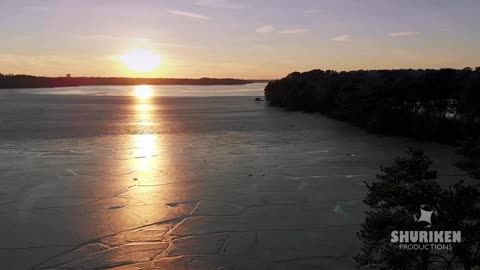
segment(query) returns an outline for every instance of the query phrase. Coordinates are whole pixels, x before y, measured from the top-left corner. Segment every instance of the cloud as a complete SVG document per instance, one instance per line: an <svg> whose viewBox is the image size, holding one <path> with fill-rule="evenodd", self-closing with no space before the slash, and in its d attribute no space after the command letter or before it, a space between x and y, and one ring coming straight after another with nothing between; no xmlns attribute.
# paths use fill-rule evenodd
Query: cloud
<svg viewBox="0 0 480 270"><path fill-rule="evenodd" d="M176 10L168 10L169 13L176 15L187 17L192 19L203 20L210 20L210 18L206 16L200 14L188 12Z"/></svg>
<svg viewBox="0 0 480 270"><path fill-rule="evenodd" d="M419 32L393 32L395 33L390 33L389 36L394 37L403 37L412 36L416 36L420 34Z"/></svg>
<svg viewBox="0 0 480 270"><path fill-rule="evenodd" d="M302 34L310 32L310 30L309 29L299 28L288 28L290 29L285 29L278 32L281 34Z"/></svg>
<svg viewBox="0 0 480 270"><path fill-rule="evenodd" d="M321 12L321 10L315 9L306 9L308 10L304 10L304 14L317 14Z"/></svg>
<svg viewBox="0 0 480 270"><path fill-rule="evenodd" d="M113 35L105 34L99 34L85 35L79 34L81 35L72 35L68 34L67 37L75 39L80 39L95 40L99 40L103 41L108 40L113 40L122 39L122 37Z"/></svg>
<svg viewBox="0 0 480 270"><path fill-rule="evenodd" d="M343 34L345 35L340 35L333 38L332 39L333 41L342 42L351 42L352 40L352 39L350 35Z"/></svg>
<svg viewBox="0 0 480 270"><path fill-rule="evenodd" d="M241 9L246 8L246 6L235 2L230 0L197 0L195 4L199 6L203 6L215 8L235 9Z"/></svg>
<svg viewBox="0 0 480 270"><path fill-rule="evenodd" d="M274 31L275 28L271 25L264 25L256 29L256 33L269 33L273 31Z"/></svg>
<svg viewBox="0 0 480 270"><path fill-rule="evenodd" d="M161 47L170 47L186 49L199 49L203 48L202 46L188 45L176 43L160 42L155 42L154 45Z"/></svg>

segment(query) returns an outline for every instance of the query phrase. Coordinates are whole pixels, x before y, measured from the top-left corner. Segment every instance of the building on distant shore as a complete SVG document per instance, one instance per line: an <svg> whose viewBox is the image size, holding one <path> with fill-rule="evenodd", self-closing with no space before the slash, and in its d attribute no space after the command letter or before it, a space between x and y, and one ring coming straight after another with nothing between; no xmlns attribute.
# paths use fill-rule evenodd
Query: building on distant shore
<svg viewBox="0 0 480 270"><path fill-rule="evenodd" d="M70 78L71 76L70 72L69 74L68 72L66 75L67 78Z"/></svg>

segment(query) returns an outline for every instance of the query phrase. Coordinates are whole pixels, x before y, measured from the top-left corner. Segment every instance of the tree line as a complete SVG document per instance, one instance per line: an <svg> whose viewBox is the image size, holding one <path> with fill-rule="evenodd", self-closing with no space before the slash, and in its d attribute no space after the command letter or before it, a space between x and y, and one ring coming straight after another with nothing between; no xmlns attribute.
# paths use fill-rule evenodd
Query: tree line
<svg viewBox="0 0 480 270"><path fill-rule="evenodd" d="M477 178L480 178L480 67L475 68L428 70L365 70L342 72L330 70L314 70L302 73L294 72L282 79L270 82L265 89L265 96L270 105L284 107L290 110L299 110L307 112L319 112L330 117L350 122L363 127L372 133L406 136L456 145L460 145L459 151L465 158L455 164Z"/></svg>
<svg viewBox="0 0 480 270"><path fill-rule="evenodd" d="M480 117L480 68L473 69L466 68L462 70L451 69L429 70L364 70L345 72L314 70L302 73L295 72L280 80L270 82L265 89L266 100L272 105L309 112L320 112L330 117L348 121L367 128L369 132L399 135L431 140L454 144L472 134L478 134Z"/></svg>
<svg viewBox="0 0 480 270"><path fill-rule="evenodd" d="M252 81L228 78L202 78L198 79L176 78L139 78L117 77L46 77L26 75L2 74L0 72L0 89L15 88L32 88L55 87L83 86L88 85L137 85L141 84L158 85L238 85L251 83Z"/></svg>

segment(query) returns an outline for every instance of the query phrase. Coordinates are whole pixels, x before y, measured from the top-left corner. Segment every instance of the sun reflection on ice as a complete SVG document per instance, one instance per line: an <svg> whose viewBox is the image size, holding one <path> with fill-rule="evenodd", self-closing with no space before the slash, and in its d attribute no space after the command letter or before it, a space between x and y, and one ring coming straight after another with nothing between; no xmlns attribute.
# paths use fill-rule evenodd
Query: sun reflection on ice
<svg viewBox="0 0 480 270"><path fill-rule="evenodd" d="M135 87L136 96L140 98L136 103L135 107L137 123L144 128L140 128L139 133L145 133L134 136L134 140L135 152L134 165L137 171L150 171L155 169L154 167L158 165L155 162L159 149L158 135L149 133L147 126L152 126L153 124L152 120L154 107L150 100L145 100L146 97L150 96L151 92L151 86L141 85Z"/></svg>
<svg viewBox="0 0 480 270"><path fill-rule="evenodd" d="M143 134L135 136L135 166L138 171L150 171L155 169L156 164L155 160L158 153L158 145L157 138L155 134Z"/></svg>
<svg viewBox="0 0 480 270"><path fill-rule="evenodd" d="M153 89L151 86L147 85L138 85L134 87L134 95L138 98L142 100L146 100L151 98L153 95Z"/></svg>
<svg viewBox="0 0 480 270"><path fill-rule="evenodd" d="M157 107L160 104L155 103L153 99L148 98L151 94L152 90L150 86L142 85L134 87L136 98L133 105L135 124L135 133L138 134L132 136L133 151L131 155L129 166L132 170L136 172L137 178L142 184L148 183L150 184L157 180L159 172L165 168L166 164L165 158L162 154L163 148L163 137L155 132L155 127L156 123L159 119L160 115L156 113Z"/></svg>
<svg viewBox="0 0 480 270"><path fill-rule="evenodd" d="M153 124L152 119L153 105L149 104L143 104L137 104L135 107L137 118L138 119L137 122L138 123L142 126L152 126Z"/></svg>

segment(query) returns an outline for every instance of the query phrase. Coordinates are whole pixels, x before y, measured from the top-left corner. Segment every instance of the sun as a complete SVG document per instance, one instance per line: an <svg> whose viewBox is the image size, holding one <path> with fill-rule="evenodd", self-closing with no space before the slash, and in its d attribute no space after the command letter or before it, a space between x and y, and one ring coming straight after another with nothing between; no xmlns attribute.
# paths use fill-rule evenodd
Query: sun
<svg viewBox="0 0 480 270"><path fill-rule="evenodd" d="M158 68L162 63L161 57L157 54L147 49L142 48L138 48L120 56L120 60L130 69L137 72L149 72L154 70Z"/></svg>

